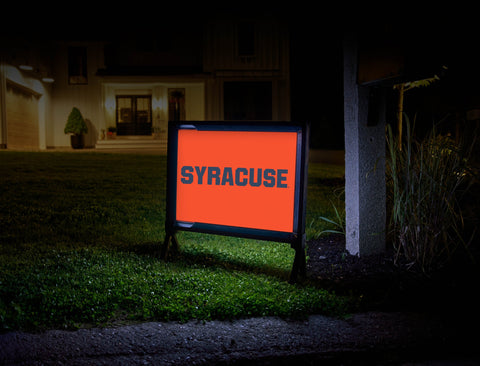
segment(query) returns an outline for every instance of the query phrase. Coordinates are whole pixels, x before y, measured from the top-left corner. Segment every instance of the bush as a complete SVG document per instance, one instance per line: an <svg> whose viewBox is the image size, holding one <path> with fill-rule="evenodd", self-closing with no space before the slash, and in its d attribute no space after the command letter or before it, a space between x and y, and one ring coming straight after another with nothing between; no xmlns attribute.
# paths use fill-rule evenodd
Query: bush
<svg viewBox="0 0 480 366"><path fill-rule="evenodd" d="M79 135L88 133L88 128L84 119L81 113L78 108L74 107L73 107L68 117L66 125L64 129L64 133L66 134L71 133L75 135Z"/></svg>
<svg viewBox="0 0 480 366"><path fill-rule="evenodd" d="M470 152L462 143L455 142L451 137L439 135L434 127L423 140L415 140L408 119L406 119L407 132L400 150L389 125L387 129L388 155L387 160L387 186L390 221L389 231L392 237L396 264L401 259L405 260L409 266L413 266L428 274L448 263L459 246L466 246L468 241L463 238L463 218L459 203L460 197L468 188L472 180L468 165Z"/></svg>

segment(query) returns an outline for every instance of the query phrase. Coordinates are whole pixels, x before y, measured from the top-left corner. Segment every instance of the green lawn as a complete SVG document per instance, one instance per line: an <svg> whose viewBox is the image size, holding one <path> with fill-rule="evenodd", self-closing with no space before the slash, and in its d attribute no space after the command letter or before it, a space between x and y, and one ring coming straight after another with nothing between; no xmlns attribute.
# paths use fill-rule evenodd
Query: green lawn
<svg viewBox="0 0 480 366"><path fill-rule="evenodd" d="M99 325L125 321L209 319L222 319L249 316L274 315L289 317L318 313L334 315L347 311L348 300L306 284L291 285L287 283L294 253L288 244L267 242L193 233L179 233L180 255L166 263L158 258L160 245L164 238L166 173L166 157L151 155L41 152L37 153L0 151L0 329L37 329ZM307 239L328 228L322 216L335 219L332 203L339 207L344 203L333 193L335 188L341 187L342 167L310 164L307 211Z"/></svg>

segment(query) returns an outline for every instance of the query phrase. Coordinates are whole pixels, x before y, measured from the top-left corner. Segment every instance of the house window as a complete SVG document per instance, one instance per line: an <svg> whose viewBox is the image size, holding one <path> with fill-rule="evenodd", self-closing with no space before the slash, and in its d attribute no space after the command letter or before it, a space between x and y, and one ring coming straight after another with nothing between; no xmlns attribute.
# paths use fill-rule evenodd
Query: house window
<svg viewBox="0 0 480 366"><path fill-rule="evenodd" d="M272 120L272 86L271 82L224 82L224 120Z"/></svg>
<svg viewBox="0 0 480 366"><path fill-rule="evenodd" d="M168 89L168 97L169 95L168 104L168 110L169 120L174 121L181 121L185 120L185 88L175 88L173 89Z"/></svg>
<svg viewBox="0 0 480 366"><path fill-rule="evenodd" d="M73 85L84 84L88 84L87 73L87 56L86 47L68 47L68 82Z"/></svg>
<svg viewBox="0 0 480 366"><path fill-rule="evenodd" d="M118 136L127 135L151 135L152 129L152 116L151 95L142 95L138 96L132 95L134 96L116 96L116 112L117 134Z"/></svg>
<svg viewBox="0 0 480 366"><path fill-rule="evenodd" d="M245 22L239 24L237 29L238 49L238 56L255 56L255 28L254 23Z"/></svg>

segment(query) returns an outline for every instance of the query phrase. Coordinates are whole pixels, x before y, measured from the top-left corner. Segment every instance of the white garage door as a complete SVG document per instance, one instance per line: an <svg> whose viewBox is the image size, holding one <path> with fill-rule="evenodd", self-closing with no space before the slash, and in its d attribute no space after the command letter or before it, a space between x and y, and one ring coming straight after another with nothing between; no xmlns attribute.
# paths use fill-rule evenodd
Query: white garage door
<svg viewBox="0 0 480 366"><path fill-rule="evenodd" d="M19 87L13 84L7 83L6 104L7 138L7 148L31 149L35 149L39 148L38 106L38 97L27 89Z"/></svg>

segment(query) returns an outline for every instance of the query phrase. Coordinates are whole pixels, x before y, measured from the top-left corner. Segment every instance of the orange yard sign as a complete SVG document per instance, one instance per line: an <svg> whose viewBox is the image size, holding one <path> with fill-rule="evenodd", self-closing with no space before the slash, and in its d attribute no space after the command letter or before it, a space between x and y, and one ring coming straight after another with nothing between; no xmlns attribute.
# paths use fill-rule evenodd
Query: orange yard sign
<svg viewBox="0 0 480 366"><path fill-rule="evenodd" d="M205 121L189 122L169 121L167 183L167 205L165 225L166 234L161 256L166 259L170 243L178 249L176 232L180 230L226 235L290 243L295 253L290 281L295 282L298 273L304 275L306 270L305 250L305 221L308 138L308 124L289 122L227 122Z"/></svg>
<svg viewBox="0 0 480 366"><path fill-rule="evenodd" d="M178 130L178 146L176 196L176 220L257 229L290 232L294 231L294 211L297 144L297 132L220 131L205 131L193 129Z"/></svg>

